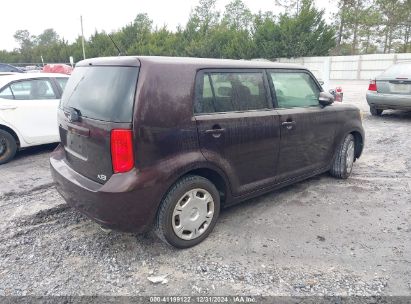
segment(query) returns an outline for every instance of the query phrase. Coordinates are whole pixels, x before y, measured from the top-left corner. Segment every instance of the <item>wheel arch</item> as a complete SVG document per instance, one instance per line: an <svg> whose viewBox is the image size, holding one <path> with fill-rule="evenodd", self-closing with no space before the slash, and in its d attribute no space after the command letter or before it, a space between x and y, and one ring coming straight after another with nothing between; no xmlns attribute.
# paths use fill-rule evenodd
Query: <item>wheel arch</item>
<svg viewBox="0 0 411 304"><path fill-rule="evenodd" d="M170 189L173 185L186 176L191 175L195 175L200 176L207 179L215 185L217 189L220 194L220 204L222 208L226 203L231 201L232 199L231 185L224 171L217 167L212 164L208 163L200 162L191 167L184 170L180 170L168 184L168 189ZM164 198L166 194L170 190L167 190L162 198Z"/></svg>
<svg viewBox="0 0 411 304"><path fill-rule="evenodd" d="M363 134L356 130L353 131L349 133L354 136L355 150L355 158L357 159L361 156L364 146L364 141Z"/></svg>
<svg viewBox="0 0 411 304"><path fill-rule="evenodd" d="M348 114L350 114L344 123L344 124L340 126L337 132L336 140L334 143L336 148L334 154L334 158L336 152L338 148L343 142L347 135L351 134L354 136L355 150L355 159L358 159L361 155L364 147L365 139L365 134L360 115L360 113L356 111L352 111Z"/></svg>
<svg viewBox="0 0 411 304"><path fill-rule="evenodd" d="M21 146L21 142L17 134L14 130L7 126L2 124L0 124L0 130L6 131L7 132L11 134L15 140L18 148L18 150Z"/></svg>
<svg viewBox="0 0 411 304"><path fill-rule="evenodd" d="M202 168L197 168L189 171L184 174L184 175L179 178L181 178L188 175L195 175L203 177L207 179L214 184L220 194L220 202L222 207L226 201L229 194L229 187L228 183L224 177L218 172L216 170L205 167L200 167Z"/></svg>

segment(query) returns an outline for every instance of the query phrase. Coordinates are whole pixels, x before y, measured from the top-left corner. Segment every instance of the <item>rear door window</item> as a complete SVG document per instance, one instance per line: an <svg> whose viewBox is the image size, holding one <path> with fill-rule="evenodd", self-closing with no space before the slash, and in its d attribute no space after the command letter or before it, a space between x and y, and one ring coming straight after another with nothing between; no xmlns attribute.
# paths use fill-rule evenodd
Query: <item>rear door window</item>
<svg viewBox="0 0 411 304"><path fill-rule="evenodd" d="M9 86L7 86L7 87L3 89L0 93L0 98L7 99L14 99L14 97Z"/></svg>
<svg viewBox="0 0 411 304"><path fill-rule="evenodd" d="M307 107L320 105L318 101L320 90L312 78L308 73L297 71L284 72L282 71L273 71L269 73L275 91L277 102L279 108Z"/></svg>
<svg viewBox="0 0 411 304"><path fill-rule="evenodd" d="M57 97L52 85L49 79L32 79L28 80L20 81L10 84L10 88L12 92L14 99L19 100L37 100L52 99L56 99Z"/></svg>
<svg viewBox="0 0 411 304"><path fill-rule="evenodd" d="M263 72L224 72L216 72L204 72L200 74L199 87L197 91L195 110L196 113L207 113L256 110L269 108L268 103L266 88L264 84L264 76Z"/></svg>
<svg viewBox="0 0 411 304"><path fill-rule="evenodd" d="M139 69L135 67L109 66L91 66L89 67L76 67L71 75L64 90L62 98L62 103L63 109L74 108L78 110L82 116L92 119L115 122L131 122L136 87Z"/></svg>

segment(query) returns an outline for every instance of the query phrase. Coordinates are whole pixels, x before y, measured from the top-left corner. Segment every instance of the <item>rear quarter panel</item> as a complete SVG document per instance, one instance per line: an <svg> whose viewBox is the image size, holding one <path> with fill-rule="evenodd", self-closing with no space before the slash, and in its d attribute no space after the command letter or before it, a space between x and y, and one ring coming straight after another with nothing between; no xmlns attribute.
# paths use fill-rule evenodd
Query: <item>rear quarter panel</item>
<svg viewBox="0 0 411 304"><path fill-rule="evenodd" d="M31 146L31 144L27 143L24 139L22 135L19 131L15 126L4 119L3 116L2 110L0 110L0 129L6 129L4 130L10 129L17 135L19 142L19 147L22 148ZM4 103L6 106L8 100L0 99L0 109L3 102L3 101L7 101Z"/></svg>
<svg viewBox="0 0 411 304"><path fill-rule="evenodd" d="M164 64L157 64L148 60L142 60L136 94L134 113L133 128L136 135L135 146L135 161L137 170L149 174L152 178L146 182L163 185L160 192L165 192L179 177L189 171L205 165L205 160L200 151L196 124L193 114L193 100L196 69L190 66L177 65L172 63ZM154 203L159 205L162 196Z"/></svg>

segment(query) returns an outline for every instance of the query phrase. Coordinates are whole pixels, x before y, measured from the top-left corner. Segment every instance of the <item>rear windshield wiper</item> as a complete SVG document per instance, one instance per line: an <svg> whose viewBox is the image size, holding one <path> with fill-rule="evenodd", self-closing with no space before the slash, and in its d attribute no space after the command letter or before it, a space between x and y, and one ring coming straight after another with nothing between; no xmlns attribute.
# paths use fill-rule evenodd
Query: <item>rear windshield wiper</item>
<svg viewBox="0 0 411 304"><path fill-rule="evenodd" d="M75 122L80 121L81 114L80 110L77 109L73 107L69 107L67 108L68 112L68 118L70 122Z"/></svg>

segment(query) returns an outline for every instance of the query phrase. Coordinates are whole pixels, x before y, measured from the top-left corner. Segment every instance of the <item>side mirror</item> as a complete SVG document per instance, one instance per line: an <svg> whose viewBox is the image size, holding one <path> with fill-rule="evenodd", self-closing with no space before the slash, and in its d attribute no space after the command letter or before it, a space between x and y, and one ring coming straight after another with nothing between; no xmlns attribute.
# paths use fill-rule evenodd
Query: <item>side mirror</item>
<svg viewBox="0 0 411 304"><path fill-rule="evenodd" d="M331 94L327 92L320 92L319 96L319 100L318 98L320 104L325 107L326 106L331 105L334 101L334 96Z"/></svg>

